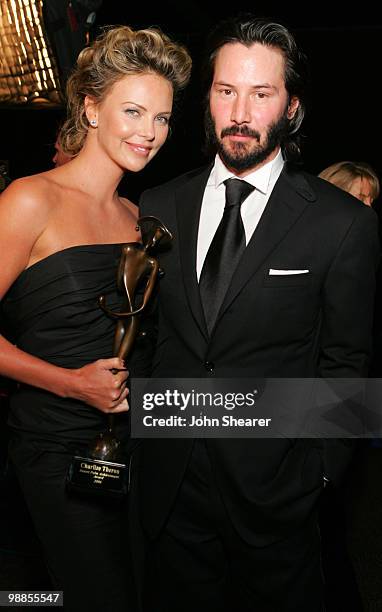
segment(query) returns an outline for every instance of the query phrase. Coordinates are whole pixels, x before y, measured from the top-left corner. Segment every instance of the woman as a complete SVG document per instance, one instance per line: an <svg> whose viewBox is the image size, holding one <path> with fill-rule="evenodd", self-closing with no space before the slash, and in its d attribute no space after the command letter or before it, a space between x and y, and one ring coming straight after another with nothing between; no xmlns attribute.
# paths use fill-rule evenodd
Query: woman
<svg viewBox="0 0 382 612"><path fill-rule="evenodd" d="M97 304L98 295L107 294L110 308L120 306L115 289L116 270L122 243L140 240L136 230L137 208L129 200L119 197L117 187L125 171L141 171L156 154L167 138L174 94L186 86L192 62L186 50L156 29L135 31L123 26L108 30L79 55L77 66L68 83L68 118L61 131L61 147L73 160L48 172L14 181L0 199L0 242L1 262L0 294L9 332L0 339L0 373L22 383L11 399L9 423L12 433L11 456L39 537L54 586L64 590L65 611L132 610L127 548L125 540L126 510L123 504L106 500L76 498L65 491L65 477L73 452L86 446L105 425L108 414L118 414L117 433L120 438L127 438L127 373L122 360L111 357L115 323L104 314Z"/></svg>
<svg viewBox="0 0 382 612"><path fill-rule="evenodd" d="M369 164L362 162L342 161L331 165L323 170L318 176L332 183L362 201L365 205L372 206L373 202L378 198L380 191L380 186L378 177L375 171Z"/></svg>

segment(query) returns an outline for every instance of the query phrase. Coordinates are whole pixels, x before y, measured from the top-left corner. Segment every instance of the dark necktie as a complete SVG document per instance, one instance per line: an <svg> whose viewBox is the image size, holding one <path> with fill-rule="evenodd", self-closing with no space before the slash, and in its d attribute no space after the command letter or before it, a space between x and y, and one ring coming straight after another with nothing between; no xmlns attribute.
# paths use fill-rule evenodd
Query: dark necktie
<svg viewBox="0 0 382 612"><path fill-rule="evenodd" d="M234 272L246 246L245 233L240 211L242 203L255 188L243 180L233 178L224 181L226 188L226 201L223 216L214 236L206 256L201 273L199 285L201 298L208 330L211 333Z"/></svg>

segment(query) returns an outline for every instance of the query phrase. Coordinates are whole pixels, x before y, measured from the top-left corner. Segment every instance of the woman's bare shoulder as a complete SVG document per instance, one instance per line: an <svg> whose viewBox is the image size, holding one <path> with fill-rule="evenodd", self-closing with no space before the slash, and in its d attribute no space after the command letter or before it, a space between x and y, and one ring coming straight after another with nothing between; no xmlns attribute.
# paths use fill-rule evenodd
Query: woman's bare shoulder
<svg viewBox="0 0 382 612"><path fill-rule="evenodd" d="M14 180L0 196L0 243L1 263L3 272L1 276L0 289L0 295L3 295L21 271L27 267L35 244L47 227L51 210L54 205L54 192L45 176L41 174Z"/></svg>
<svg viewBox="0 0 382 612"><path fill-rule="evenodd" d="M31 233L40 233L45 225L56 200L54 183L46 173L30 176L14 180L0 196L0 225L5 225L9 227L18 228L18 233L22 233L24 227Z"/></svg>
<svg viewBox="0 0 382 612"><path fill-rule="evenodd" d="M32 207L46 203L48 206L50 201L54 201L54 187L55 183L49 175L49 172L47 172L17 179L13 181L1 195L1 202L2 206L11 205L25 208Z"/></svg>

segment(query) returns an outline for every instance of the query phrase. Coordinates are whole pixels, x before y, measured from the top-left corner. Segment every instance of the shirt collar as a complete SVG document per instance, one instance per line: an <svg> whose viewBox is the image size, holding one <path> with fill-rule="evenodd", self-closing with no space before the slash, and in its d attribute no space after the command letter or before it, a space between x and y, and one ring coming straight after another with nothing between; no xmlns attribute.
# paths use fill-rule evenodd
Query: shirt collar
<svg viewBox="0 0 382 612"><path fill-rule="evenodd" d="M273 185L274 181L274 177L279 175L282 169L284 162L281 151L281 148L275 158L260 168L255 170L246 176L245 176L244 180L252 185L263 194L267 194L269 187ZM214 166L211 174L212 184L217 188L226 180L230 178L239 178L230 171L223 163L218 155L216 155Z"/></svg>

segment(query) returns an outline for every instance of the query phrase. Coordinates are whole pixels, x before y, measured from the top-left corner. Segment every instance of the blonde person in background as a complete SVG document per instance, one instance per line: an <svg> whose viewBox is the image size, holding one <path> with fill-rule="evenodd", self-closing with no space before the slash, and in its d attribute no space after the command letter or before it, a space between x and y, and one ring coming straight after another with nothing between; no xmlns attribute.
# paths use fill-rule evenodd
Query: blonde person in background
<svg viewBox="0 0 382 612"><path fill-rule="evenodd" d="M59 132L55 141L54 146L54 154L52 158L52 162L54 166L56 168L62 165L63 165L72 159L72 156L65 153L62 148L60 139L61 135L59 130Z"/></svg>
<svg viewBox="0 0 382 612"><path fill-rule="evenodd" d="M380 185L378 177L376 173L370 165L364 162L341 161L333 164L322 171L318 176L328 181L354 196L360 200L365 204L369 206L378 198L380 191Z"/></svg>
<svg viewBox="0 0 382 612"><path fill-rule="evenodd" d="M118 185L126 171L137 172L144 169L167 140L174 97L188 82L192 63L187 51L157 29L133 30L125 25L108 29L80 53L76 67L68 82L68 118L59 134L62 151L72 160L47 172L14 181L0 198L0 237L1 269L0 290L6 335L0 338L0 374L19 381L17 391L11 396L9 423L11 434L10 455L38 535L54 589L64 590L64 612L130 612L135 609L134 592L131 585L125 502L70 496L65 488L65 477L73 453L86 447L98 432L105 429L108 414L118 414L116 435L128 446L129 430L126 378L128 374L122 360L111 356L115 323L102 312L97 301L99 294L107 294L112 309L121 307L115 280L122 243L140 240L136 228L137 208L132 202L118 195ZM130 375L144 375L146 349L136 343L129 364Z"/></svg>

